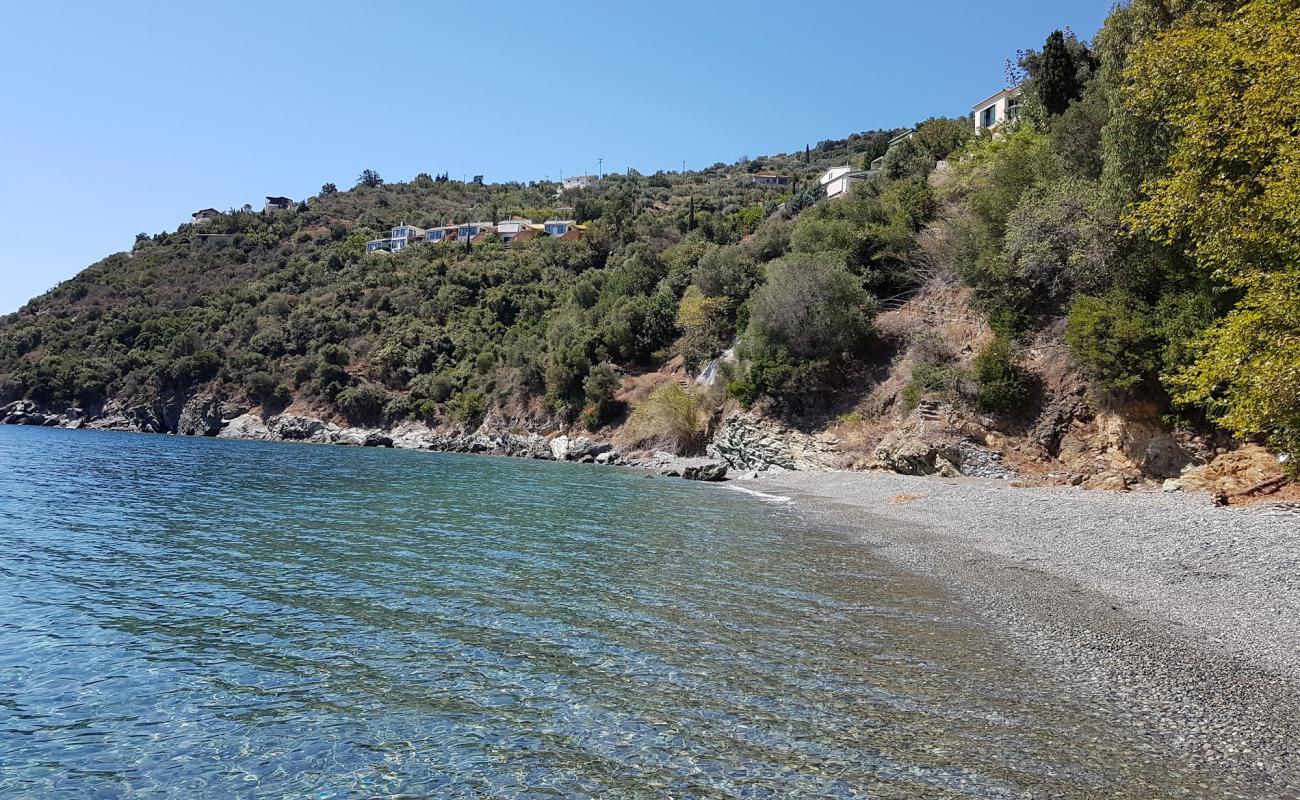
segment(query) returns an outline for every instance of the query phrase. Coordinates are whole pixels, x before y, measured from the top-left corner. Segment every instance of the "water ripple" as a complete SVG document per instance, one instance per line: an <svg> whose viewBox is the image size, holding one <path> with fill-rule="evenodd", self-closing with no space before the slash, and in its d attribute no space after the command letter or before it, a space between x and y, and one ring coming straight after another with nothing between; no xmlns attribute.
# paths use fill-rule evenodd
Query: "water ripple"
<svg viewBox="0 0 1300 800"><path fill-rule="evenodd" d="M1194 779L1158 759L1094 705L1025 663L933 585L889 567L836 531L806 530L786 507L714 487L642 478L614 469L424 454L0 427L0 795L7 797L643 797L740 798L1196 796Z"/></svg>

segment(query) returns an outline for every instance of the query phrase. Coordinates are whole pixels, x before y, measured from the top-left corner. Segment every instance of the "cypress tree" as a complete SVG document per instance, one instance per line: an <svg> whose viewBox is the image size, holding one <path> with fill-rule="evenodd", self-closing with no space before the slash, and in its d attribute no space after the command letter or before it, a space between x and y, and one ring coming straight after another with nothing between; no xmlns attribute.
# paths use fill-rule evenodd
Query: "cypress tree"
<svg viewBox="0 0 1300 800"><path fill-rule="evenodd" d="M1044 108L1051 116L1063 113L1072 101L1079 97L1080 91L1076 67L1073 57L1068 48L1062 31L1058 30L1050 34L1044 46L1036 79L1038 97Z"/></svg>

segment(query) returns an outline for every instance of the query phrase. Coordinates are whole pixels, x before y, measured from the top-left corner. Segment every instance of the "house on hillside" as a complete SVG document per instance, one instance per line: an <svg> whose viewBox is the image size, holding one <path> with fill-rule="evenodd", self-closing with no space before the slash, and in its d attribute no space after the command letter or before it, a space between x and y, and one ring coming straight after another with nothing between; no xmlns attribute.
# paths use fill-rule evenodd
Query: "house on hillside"
<svg viewBox="0 0 1300 800"><path fill-rule="evenodd" d="M192 213L192 224L198 225L207 223L221 214L216 208L206 208Z"/></svg>
<svg viewBox="0 0 1300 800"><path fill-rule="evenodd" d="M481 241L491 234L495 232L495 226L488 222L467 222L457 226L456 234L458 241Z"/></svg>
<svg viewBox="0 0 1300 800"><path fill-rule="evenodd" d="M566 190L575 189L587 189L596 187L599 183L599 177L592 175L584 175L580 176L573 176L563 179L562 184L562 189Z"/></svg>
<svg viewBox="0 0 1300 800"><path fill-rule="evenodd" d="M916 133L914 128L896 136L889 140L885 154L873 160L869 166L868 174L873 174L883 168L884 161L888 154L901 144L913 138Z"/></svg>
<svg viewBox="0 0 1300 800"><path fill-rule="evenodd" d="M792 183L792 176L784 175L773 173L758 173L753 176L753 183L760 186L771 187L789 187Z"/></svg>
<svg viewBox="0 0 1300 800"><path fill-rule="evenodd" d="M426 233L424 229L403 224L391 229L389 239L390 245L389 252L397 252L418 241L424 239Z"/></svg>
<svg viewBox="0 0 1300 800"><path fill-rule="evenodd" d="M289 210L295 204L291 198L279 196L266 196L266 202L264 207L264 211L268 212Z"/></svg>
<svg viewBox="0 0 1300 800"><path fill-rule="evenodd" d="M567 239L581 239L585 232L585 227L577 224L574 219L548 219L543 224L543 230L552 237Z"/></svg>
<svg viewBox="0 0 1300 800"><path fill-rule="evenodd" d="M425 232L425 242L432 244L436 244L456 240L457 226L452 225L450 226L441 226L427 229Z"/></svg>
<svg viewBox="0 0 1300 800"><path fill-rule="evenodd" d="M516 217L511 217L510 219L498 222L496 226L496 233L503 243L508 244L515 241L523 241L533 237L537 234L538 228L531 219Z"/></svg>
<svg viewBox="0 0 1300 800"><path fill-rule="evenodd" d="M866 173L855 171L849 166L839 166L828 169L819 179L819 184L825 187L827 198L832 198L847 193L852 186L867 177Z"/></svg>
<svg viewBox="0 0 1300 800"><path fill-rule="evenodd" d="M1022 92L1020 87L1002 90L973 107L973 113L975 128L977 132L984 130L993 130L1003 123L1016 120L1019 115L1020 100Z"/></svg>
<svg viewBox="0 0 1300 800"><path fill-rule="evenodd" d="M380 253L380 252L387 253L391 251L391 240L386 238L367 241L365 248L367 254Z"/></svg>

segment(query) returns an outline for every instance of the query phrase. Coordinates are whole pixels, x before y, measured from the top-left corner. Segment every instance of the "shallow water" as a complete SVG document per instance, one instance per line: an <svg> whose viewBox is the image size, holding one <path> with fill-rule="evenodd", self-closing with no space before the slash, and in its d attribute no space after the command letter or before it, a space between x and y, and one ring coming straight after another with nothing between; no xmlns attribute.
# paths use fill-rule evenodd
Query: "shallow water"
<svg viewBox="0 0 1300 800"><path fill-rule="evenodd" d="M892 568L840 532L803 528L789 507L713 486L658 479L616 469L420 453L0 427L0 796L9 797L809 797L1217 796L1131 735L1119 716L1016 657L1006 640L951 601L939 587Z"/></svg>

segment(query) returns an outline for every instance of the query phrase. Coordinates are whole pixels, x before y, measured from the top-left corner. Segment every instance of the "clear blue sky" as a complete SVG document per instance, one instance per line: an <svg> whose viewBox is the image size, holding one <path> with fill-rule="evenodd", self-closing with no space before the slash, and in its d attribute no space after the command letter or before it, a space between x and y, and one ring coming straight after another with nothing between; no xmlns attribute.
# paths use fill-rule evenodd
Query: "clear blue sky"
<svg viewBox="0 0 1300 800"><path fill-rule="evenodd" d="M260 206L265 194L309 197L327 180L349 187L363 168L375 168L388 180L407 180L422 171L510 180L595 172L602 157L606 171L692 168L749 155L786 151L860 130L904 126L933 115L956 115L1003 86L1003 61L1022 47L1038 47L1055 27L1070 25L1081 37L1092 38L1111 0L844 2L538 2L446 3L384 2L17 2L0 2L0 182L0 313L8 312L107 254L129 248L135 233L173 229L199 207Z"/></svg>

